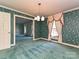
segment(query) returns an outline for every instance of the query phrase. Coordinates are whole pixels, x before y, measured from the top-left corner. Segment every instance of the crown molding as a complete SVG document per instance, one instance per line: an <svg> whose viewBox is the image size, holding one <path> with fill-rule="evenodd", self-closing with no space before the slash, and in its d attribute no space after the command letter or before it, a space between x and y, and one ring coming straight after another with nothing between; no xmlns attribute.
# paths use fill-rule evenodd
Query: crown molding
<svg viewBox="0 0 79 59"><path fill-rule="evenodd" d="M28 15L34 17L33 15L27 13L17 10L14 9L3 5L0 5L0 7L1 7L12 10L23 14Z"/></svg>
<svg viewBox="0 0 79 59"><path fill-rule="evenodd" d="M63 12L65 13L77 10L79 9L79 7L75 7L77 8L73 8L69 10Z"/></svg>
<svg viewBox="0 0 79 59"><path fill-rule="evenodd" d="M23 14L28 15L34 17L36 16L23 12L18 10L13 9L3 5L0 5L0 7L1 7L12 10ZM73 8L65 11L63 12L66 13L79 9L79 7L75 7L77 8Z"/></svg>

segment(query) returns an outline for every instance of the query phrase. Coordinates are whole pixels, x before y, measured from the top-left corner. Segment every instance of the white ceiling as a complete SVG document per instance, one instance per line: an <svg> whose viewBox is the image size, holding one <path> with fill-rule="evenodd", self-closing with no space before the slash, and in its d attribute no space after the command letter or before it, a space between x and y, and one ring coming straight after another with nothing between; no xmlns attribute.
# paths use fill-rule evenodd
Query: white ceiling
<svg viewBox="0 0 79 59"><path fill-rule="evenodd" d="M40 14L44 16L52 15L53 14L60 11L67 10L74 8L79 7L79 0L0 0L0 4L14 9L27 13L34 15L38 15L38 9L39 11L38 3L41 2L42 4L40 7L40 12L41 10Z"/></svg>

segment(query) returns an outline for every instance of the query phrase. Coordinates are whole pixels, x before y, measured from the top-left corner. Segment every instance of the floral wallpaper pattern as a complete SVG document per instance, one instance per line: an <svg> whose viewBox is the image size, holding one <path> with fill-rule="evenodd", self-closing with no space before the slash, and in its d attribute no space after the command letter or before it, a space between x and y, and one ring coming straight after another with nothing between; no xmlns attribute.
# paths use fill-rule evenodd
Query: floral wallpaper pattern
<svg viewBox="0 0 79 59"><path fill-rule="evenodd" d="M63 42L76 45L79 45L79 10L74 10L76 11L69 12L64 14L64 18L65 26L64 24L62 35L63 33Z"/></svg>
<svg viewBox="0 0 79 59"><path fill-rule="evenodd" d="M47 23L47 19L44 20L46 21L39 21L41 22L36 21L35 24L35 38L41 38L39 37L46 38L48 37L48 28Z"/></svg>

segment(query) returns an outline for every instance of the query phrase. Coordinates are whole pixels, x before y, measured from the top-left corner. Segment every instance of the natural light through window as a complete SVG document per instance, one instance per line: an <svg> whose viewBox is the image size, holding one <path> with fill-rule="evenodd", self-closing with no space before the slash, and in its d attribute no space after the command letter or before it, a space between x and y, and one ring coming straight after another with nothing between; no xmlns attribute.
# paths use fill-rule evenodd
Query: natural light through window
<svg viewBox="0 0 79 59"><path fill-rule="evenodd" d="M53 25L51 34L51 38L57 37L58 35L56 28L56 25L54 20Z"/></svg>

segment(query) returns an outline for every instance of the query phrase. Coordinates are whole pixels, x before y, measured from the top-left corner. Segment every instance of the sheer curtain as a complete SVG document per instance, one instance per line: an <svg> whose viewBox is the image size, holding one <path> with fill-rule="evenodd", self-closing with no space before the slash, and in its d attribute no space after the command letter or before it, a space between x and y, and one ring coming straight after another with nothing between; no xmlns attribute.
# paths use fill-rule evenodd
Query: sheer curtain
<svg viewBox="0 0 79 59"><path fill-rule="evenodd" d="M57 40L58 34L57 30L56 29L56 24L54 19L52 26L53 24L52 28L51 37L51 39L53 39Z"/></svg>

